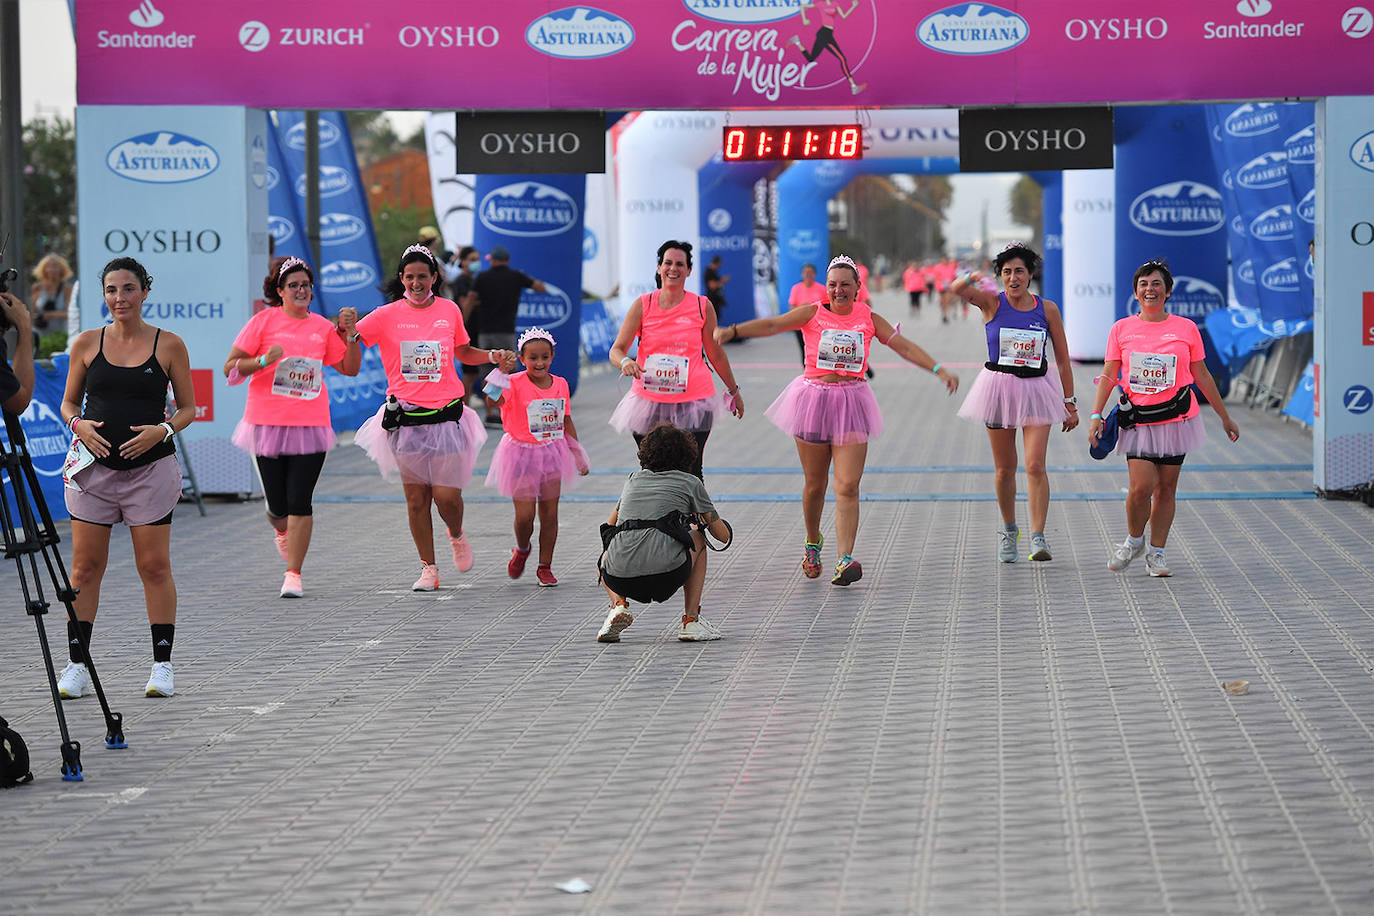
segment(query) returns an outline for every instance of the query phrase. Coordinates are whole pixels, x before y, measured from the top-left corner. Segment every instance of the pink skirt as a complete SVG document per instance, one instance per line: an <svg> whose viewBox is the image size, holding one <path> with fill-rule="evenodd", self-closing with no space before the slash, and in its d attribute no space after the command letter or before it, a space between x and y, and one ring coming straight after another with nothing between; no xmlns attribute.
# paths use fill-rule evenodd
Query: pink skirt
<svg viewBox="0 0 1374 916"><path fill-rule="evenodd" d="M1194 451L1205 443L1207 434L1200 414L1190 418L1120 429L1115 451L1129 457L1161 457L1182 456Z"/></svg>
<svg viewBox="0 0 1374 916"><path fill-rule="evenodd" d="M458 422L448 422L419 426L408 426L389 431L381 427L384 405L374 415L366 420L356 433L355 441L378 466L383 477L390 481L463 489L470 482L477 455L487 436L482 422L474 411L464 409Z"/></svg>
<svg viewBox="0 0 1374 916"><path fill-rule="evenodd" d="M842 445L866 442L879 436L884 428L883 418L875 397L866 381L824 382L798 376L787 386L765 412L765 416L783 431L804 441L821 444Z"/></svg>
<svg viewBox="0 0 1374 916"><path fill-rule="evenodd" d="M560 486L574 487L580 480L579 466L589 466L587 454L578 441L567 437L540 443L527 443L505 434L497 445L485 483L507 497L518 500L533 500L543 496L556 497Z"/></svg>
<svg viewBox="0 0 1374 916"><path fill-rule="evenodd" d="M1051 371L1040 377L1025 378L985 368L979 372L958 412L958 416L982 423L991 428L1016 428L1060 424L1068 418L1068 412L1063 402L1062 388L1057 372Z"/></svg>
<svg viewBox="0 0 1374 916"><path fill-rule="evenodd" d="M609 424L620 433L646 434L661 422L668 422L683 430L698 432L712 429L716 416L725 412L723 396L716 392L707 398L682 402L657 402L644 397L633 387L622 399L610 417Z"/></svg>
<svg viewBox="0 0 1374 916"><path fill-rule="evenodd" d="M286 455L303 455L327 452L337 443L337 436L331 427L305 426L282 426L251 424L241 420L236 427L231 438L233 444L252 455L271 458Z"/></svg>

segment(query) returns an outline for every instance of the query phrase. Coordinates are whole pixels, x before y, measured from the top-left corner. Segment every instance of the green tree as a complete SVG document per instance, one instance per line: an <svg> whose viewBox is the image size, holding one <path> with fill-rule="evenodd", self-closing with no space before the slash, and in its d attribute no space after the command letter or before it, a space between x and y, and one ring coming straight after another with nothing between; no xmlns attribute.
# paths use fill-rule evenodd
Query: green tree
<svg viewBox="0 0 1374 916"><path fill-rule="evenodd" d="M1029 228L1031 232L1031 248L1036 251L1043 251L1043 190L1037 181L1023 174L1010 191L1009 207L1011 216L1014 221Z"/></svg>
<svg viewBox="0 0 1374 916"><path fill-rule="evenodd" d="M45 253L54 252L64 255L76 270L76 176L74 127L71 121L58 117L52 120L34 119L23 126L23 141L25 163L22 190L25 227L22 234L24 262L30 270ZM23 278L22 295L27 296L27 278Z"/></svg>

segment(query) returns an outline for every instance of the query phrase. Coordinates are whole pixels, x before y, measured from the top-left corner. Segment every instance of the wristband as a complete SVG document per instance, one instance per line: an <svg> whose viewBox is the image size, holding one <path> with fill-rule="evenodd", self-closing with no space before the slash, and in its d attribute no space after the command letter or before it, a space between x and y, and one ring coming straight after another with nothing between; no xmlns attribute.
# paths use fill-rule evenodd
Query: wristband
<svg viewBox="0 0 1374 916"><path fill-rule="evenodd" d="M932 368L931 370L933 374L938 374L942 368L941 364L937 362Z"/></svg>
<svg viewBox="0 0 1374 916"><path fill-rule="evenodd" d="M734 388L727 389L727 393L731 395L735 394L739 391L739 387L737 384Z"/></svg>
<svg viewBox="0 0 1374 916"><path fill-rule="evenodd" d="M1095 411L1090 415L1090 419L1103 419L1102 413Z"/></svg>
<svg viewBox="0 0 1374 916"><path fill-rule="evenodd" d="M267 365L267 357L265 353L259 356L256 361L259 368L265 368Z"/></svg>
<svg viewBox="0 0 1374 916"><path fill-rule="evenodd" d="M634 361L632 357L628 355L624 356L619 364L620 368L623 370L627 362L632 362Z"/></svg>
<svg viewBox="0 0 1374 916"><path fill-rule="evenodd" d="M741 337L737 324L732 324L731 328L732 332L731 341L735 340Z"/></svg>
<svg viewBox="0 0 1374 916"><path fill-rule="evenodd" d="M489 362L494 364L498 362L495 356L495 350L490 348L487 352Z"/></svg>
<svg viewBox="0 0 1374 916"><path fill-rule="evenodd" d="M166 430L166 432L162 440L164 442L168 441L175 434L175 430L171 423L165 421L158 424Z"/></svg>
<svg viewBox="0 0 1374 916"><path fill-rule="evenodd" d="M69 432L70 430L75 435L75 425L84 418L78 414L71 419L68 423Z"/></svg>
<svg viewBox="0 0 1374 916"><path fill-rule="evenodd" d="M350 344L358 342L360 340L361 334L355 331L354 332L346 336L346 342Z"/></svg>

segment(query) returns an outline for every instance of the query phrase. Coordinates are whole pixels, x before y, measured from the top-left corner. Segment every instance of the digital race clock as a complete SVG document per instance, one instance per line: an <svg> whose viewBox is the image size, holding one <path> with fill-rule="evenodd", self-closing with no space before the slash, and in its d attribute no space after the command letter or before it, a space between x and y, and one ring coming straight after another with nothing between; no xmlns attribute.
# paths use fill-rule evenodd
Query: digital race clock
<svg viewBox="0 0 1374 916"><path fill-rule="evenodd" d="M861 129L853 125L771 125L767 126L733 126L724 128L723 147L723 159L728 162L821 159L862 159L863 148Z"/></svg>

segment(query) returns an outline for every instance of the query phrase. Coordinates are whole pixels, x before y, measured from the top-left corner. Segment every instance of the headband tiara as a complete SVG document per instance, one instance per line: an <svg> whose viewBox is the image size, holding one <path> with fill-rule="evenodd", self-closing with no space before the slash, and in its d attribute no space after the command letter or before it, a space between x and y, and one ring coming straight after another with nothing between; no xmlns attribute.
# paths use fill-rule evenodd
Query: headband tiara
<svg viewBox="0 0 1374 916"><path fill-rule="evenodd" d="M432 266L437 266L437 262L434 257L433 253L426 247L417 243L410 246L403 251L402 260L413 253L419 253L425 256Z"/></svg>
<svg viewBox="0 0 1374 916"><path fill-rule="evenodd" d="M524 346L531 340L541 339L547 341L552 348L556 345L553 337L550 332L540 327L531 327L522 333L517 342L517 352L522 351Z"/></svg>
<svg viewBox="0 0 1374 916"><path fill-rule="evenodd" d="M279 279L287 274L289 271L299 267L308 270L310 269L300 257L290 256L283 261L278 271L277 275Z"/></svg>
<svg viewBox="0 0 1374 916"><path fill-rule="evenodd" d="M832 269L838 266L846 266L853 270L857 273L857 266L854 260L845 255L838 255L830 261L827 270Z"/></svg>
<svg viewBox="0 0 1374 916"><path fill-rule="evenodd" d="M999 255L1018 248L1030 251L1028 244L1018 240L1013 240L1005 245L999 252Z"/></svg>

